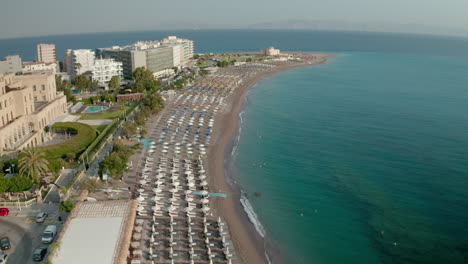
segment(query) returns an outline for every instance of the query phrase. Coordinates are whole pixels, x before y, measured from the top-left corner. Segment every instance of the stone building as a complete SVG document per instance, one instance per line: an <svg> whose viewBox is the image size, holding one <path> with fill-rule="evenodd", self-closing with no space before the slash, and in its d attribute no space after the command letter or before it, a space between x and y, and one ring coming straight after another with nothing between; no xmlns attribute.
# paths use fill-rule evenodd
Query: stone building
<svg viewBox="0 0 468 264"><path fill-rule="evenodd" d="M62 92L56 92L55 76L52 71L45 71L43 72L35 72L28 74L22 75L6 74L0 76L0 155L6 154L29 147L39 145L47 140L45 127L49 125L55 120L67 112L67 105L66 98Z"/></svg>

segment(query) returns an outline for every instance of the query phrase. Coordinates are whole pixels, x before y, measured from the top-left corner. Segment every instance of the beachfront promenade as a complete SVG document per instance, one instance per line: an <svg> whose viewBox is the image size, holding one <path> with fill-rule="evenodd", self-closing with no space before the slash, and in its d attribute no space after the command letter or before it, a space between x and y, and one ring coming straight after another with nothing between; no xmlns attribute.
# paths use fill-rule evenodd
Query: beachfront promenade
<svg viewBox="0 0 468 264"><path fill-rule="evenodd" d="M237 255L228 223L217 214L216 200L225 198L210 195L210 187L217 191L217 187L211 185L213 175L209 175L205 169L208 165L207 157L212 147L213 137L217 128L215 122L220 113L228 111L232 99L230 95L245 82L250 81L257 76L274 71L277 65L262 63L253 63L235 67L221 68L215 73L201 77L192 85L180 91L166 101L166 107L156 124L152 125L147 137L151 142L147 146L138 166L134 196L139 203L132 238L130 263L246 263Z"/></svg>

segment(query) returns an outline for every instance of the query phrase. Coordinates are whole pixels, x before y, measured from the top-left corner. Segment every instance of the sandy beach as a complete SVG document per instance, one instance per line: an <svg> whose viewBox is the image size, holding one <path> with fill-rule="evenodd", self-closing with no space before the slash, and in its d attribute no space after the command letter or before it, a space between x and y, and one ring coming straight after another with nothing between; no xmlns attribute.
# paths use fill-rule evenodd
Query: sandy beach
<svg viewBox="0 0 468 264"><path fill-rule="evenodd" d="M207 170L210 176L209 184L213 190L228 194L228 198L224 199L217 199L213 201L216 211L227 223L230 228L232 239L237 255L242 262L248 264L255 264L268 263L265 253L265 244L264 240L257 232L253 224L251 223L240 202L240 189L236 186L232 186L226 181L225 174L225 159L233 148L233 138L236 134L238 130L238 124L239 114L243 107L247 91L259 81L281 72L299 67L310 66L326 63L329 57L338 56L333 54L315 53L289 53L297 55L315 56L315 60L310 62L294 62L280 63L272 70L255 76L247 80L238 87L230 97L226 108L218 114L216 121L217 125L214 131L213 143L208 154L208 166Z"/></svg>

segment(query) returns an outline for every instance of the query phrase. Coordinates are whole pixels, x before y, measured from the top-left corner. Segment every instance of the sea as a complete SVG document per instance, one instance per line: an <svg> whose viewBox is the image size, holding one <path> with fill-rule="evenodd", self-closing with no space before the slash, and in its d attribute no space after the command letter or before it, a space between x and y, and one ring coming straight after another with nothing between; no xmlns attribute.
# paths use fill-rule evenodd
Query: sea
<svg viewBox="0 0 468 264"><path fill-rule="evenodd" d="M0 57L11 54L20 54L24 60L35 60L35 44L43 42L56 44L59 57L68 48L95 48L126 44L139 40L152 40L174 35L195 40L195 53L253 51L270 46L289 51L317 51L341 54L322 65L299 68L280 73L257 84L248 93L243 111L239 115L240 125L233 149L226 156L227 177L241 187L243 194L242 203L252 221L271 249L280 254L287 263L319 264L368 263L468 263L468 38L388 33L291 30L191 30L187 31L144 31L36 37L15 39L0 39Z"/></svg>

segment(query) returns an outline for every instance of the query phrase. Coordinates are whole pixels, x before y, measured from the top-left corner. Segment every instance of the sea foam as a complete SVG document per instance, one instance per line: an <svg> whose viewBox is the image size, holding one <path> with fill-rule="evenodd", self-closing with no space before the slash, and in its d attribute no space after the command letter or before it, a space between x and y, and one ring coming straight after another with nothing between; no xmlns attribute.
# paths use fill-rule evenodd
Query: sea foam
<svg viewBox="0 0 468 264"><path fill-rule="evenodd" d="M247 213L249 219L253 224L255 228L262 238L264 238L265 234L265 232L264 228L260 222L252 206L247 198L242 194L240 200L245 212Z"/></svg>

